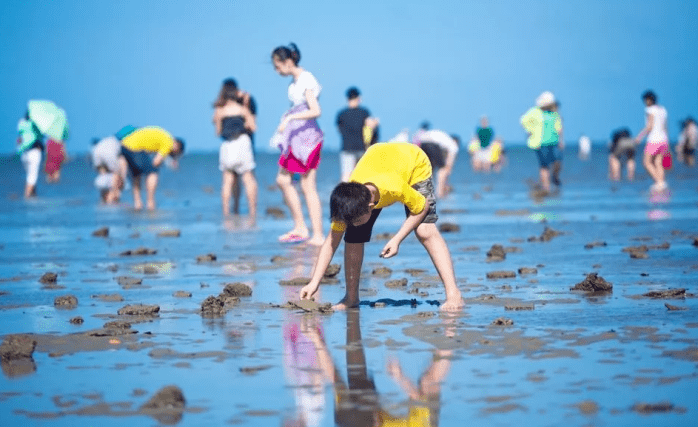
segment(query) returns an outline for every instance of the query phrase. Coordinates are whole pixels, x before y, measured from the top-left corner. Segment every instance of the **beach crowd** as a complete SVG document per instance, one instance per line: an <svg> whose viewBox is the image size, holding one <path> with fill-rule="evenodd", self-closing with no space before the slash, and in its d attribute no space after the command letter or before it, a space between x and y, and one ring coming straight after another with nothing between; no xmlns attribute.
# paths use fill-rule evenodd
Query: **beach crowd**
<svg viewBox="0 0 698 427"><path fill-rule="evenodd" d="M326 235L323 230L322 205L316 185L324 137L317 120L322 112L319 100L323 88L314 75L300 65L301 55L294 43L275 48L270 54L274 69L281 77L292 77L287 93L291 106L281 117L270 144L280 151L276 181L294 226L277 238L280 243L313 245L319 248L311 280L300 292L301 299L314 298L324 273L343 238L345 245L346 295L334 308L340 309L358 306L358 285L365 243L370 241L373 226L383 208L396 203L404 204L406 220L380 252L383 258L396 256L402 241L413 232L428 253L443 282L446 296L442 309L459 309L463 304L456 282L449 249L435 224L438 219L435 203L453 190L449 181L461 144L461 138L454 133L432 128L429 122L423 122L413 134L406 128L391 138L380 139L380 120L362 104L360 89L352 86L346 92L346 107L337 113L335 123L341 137L339 181L330 198L331 231ZM174 169L185 150L185 142L161 127L126 125L111 135L93 140L91 157L96 176L94 183L104 204L117 204L130 182L135 210L155 210L159 168L166 164ZM257 106L253 95L239 87L235 79L226 78L213 104L212 124L216 135L220 138L219 167L221 174L221 207L223 216L240 213L239 201L242 186L247 200L248 216L253 223L257 215L258 186L254 171L256 167L254 146ZM667 112L654 92L648 90L640 96L645 106L645 126L634 138L626 127L613 131L609 143L609 179L619 181L624 163L628 180L635 179L635 150L645 140L641 163L652 179L651 192L669 191L664 171L670 168L674 158L693 167L698 134L695 120L689 117L682 121L682 131L674 151L670 149ZM69 134L66 112L50 101L30 101L25 115L18 123L17 150L26 172L25 198L34 197L44 151L47 183L57 182L66 157L65 142ZM544 197L560 187L565 143L563 121L558 100L552 92L544 91L537 97L533 106L520 117L520 124L528 136L527 145L536 154L539 181L535 190ZM478 172L499 172L506 164L506 151L503 139L495 134L487 116L483 115L467 145L471 167ZM579 158L589 159L591 140L583 135L579 143ZM145 184L145 205L141 192L143 180ZM309 218L304 218L302 199Z"/></svg>

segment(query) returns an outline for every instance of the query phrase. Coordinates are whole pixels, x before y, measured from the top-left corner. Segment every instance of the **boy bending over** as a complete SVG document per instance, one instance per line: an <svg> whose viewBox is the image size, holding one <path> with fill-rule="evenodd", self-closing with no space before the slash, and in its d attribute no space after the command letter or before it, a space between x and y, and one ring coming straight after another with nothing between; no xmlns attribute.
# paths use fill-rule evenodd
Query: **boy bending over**
<svg viewBox="0 0 698 427"><path fill-rule="evenodd" d="M397 202L404 203L407 217L395 236L388 241L380 255L384 259L397 255L400 243L414 230L417 237L427 251L444 285L446 296L442 309L453 310L461 308L464 304L456 284L454 269L448 247L435 224L438 218L432 180L432 167L426 155L417 145L402 143L379 143L370 147L358 162L347 183L340 183L332 192L330 206L332 223L330 232L322 245L314 267L311 281L300 290L300 299L310 299L317 291L322 277L339 245L343 234L345 243L345 271L346 293L343 299L332 308L339 310L358 306L360 301L358 296L360 274L364 255L364 244L370 240L373 226L382 209Z"/></svg>

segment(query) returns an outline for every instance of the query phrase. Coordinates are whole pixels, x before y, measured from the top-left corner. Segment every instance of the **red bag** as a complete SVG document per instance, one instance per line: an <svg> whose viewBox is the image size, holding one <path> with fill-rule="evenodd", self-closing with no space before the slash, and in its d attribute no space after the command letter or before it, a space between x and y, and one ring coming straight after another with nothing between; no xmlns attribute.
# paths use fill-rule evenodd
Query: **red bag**
<svg viewBox="0 0 698 427"><path fill-rule="evenodd" d="M672 168L672 156L670 152L666 152L663 156L662 161L662 165L665 170L668 170Z"/></svg>

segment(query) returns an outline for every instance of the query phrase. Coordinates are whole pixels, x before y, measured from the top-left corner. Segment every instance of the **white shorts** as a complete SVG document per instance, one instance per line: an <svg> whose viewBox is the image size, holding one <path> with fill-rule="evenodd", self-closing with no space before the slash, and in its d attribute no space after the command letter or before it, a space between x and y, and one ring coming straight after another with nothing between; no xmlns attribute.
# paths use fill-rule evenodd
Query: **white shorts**
<svg viewBox="0 0 698 427"><path fill-rule="evenodd" d="M340 151L339 157L340 163L341 175L342 177L349 176L355 167L358 161L362 156L364 152L362 151Z"/></svg>
<svg viewBox="0 0 698 427"><path fill-rule="evenodd" d="M42 150L39 148L35 148L28 150L24 151L21 155L21 160L23 165L26 172L26 184L31 186L35 186L38 180L39 173L42 156Z"/></svg>
<svg viewBox="0 0 698 427"><path fill-rule="evenodd" d="M234 140L230 141L226 141L221 144L219 155L219 169L222 171L231 171L240 174L253 170L256 166L250 138L248 134L243 134Z"/></svg>
<svg viewBox="0 0 698 427"><path fill-rule="evenodd" d="M114 136L110 136L99 141L92 149L92 157L93 167L103 166L110 172L117 172L119 169L119 159L121 148L121 144Z"/></svg>

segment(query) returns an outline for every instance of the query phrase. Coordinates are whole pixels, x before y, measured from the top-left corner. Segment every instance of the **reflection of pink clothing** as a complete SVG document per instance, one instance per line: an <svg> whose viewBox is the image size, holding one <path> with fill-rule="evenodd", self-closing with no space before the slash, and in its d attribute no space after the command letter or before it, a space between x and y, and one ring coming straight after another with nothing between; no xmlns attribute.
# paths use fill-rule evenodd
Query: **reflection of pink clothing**
<svg viewBox="0 0 698 427"><path fill-rule="evenodd" d="M45 171L48 174L52 174L56 172L60 171L61 166L65 159L65 153L63 144L59 142L49 139L47 144Z"/></svg>

